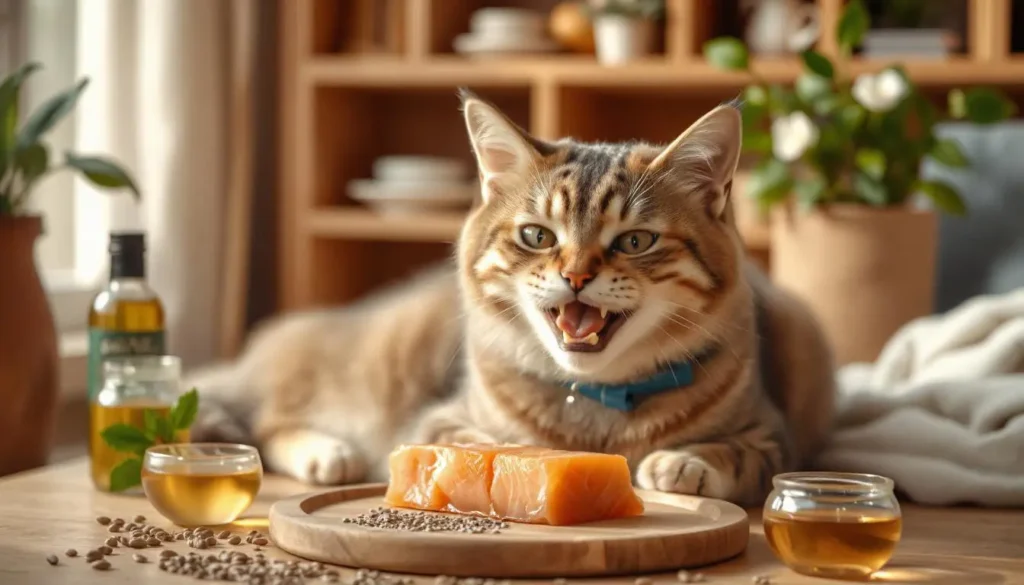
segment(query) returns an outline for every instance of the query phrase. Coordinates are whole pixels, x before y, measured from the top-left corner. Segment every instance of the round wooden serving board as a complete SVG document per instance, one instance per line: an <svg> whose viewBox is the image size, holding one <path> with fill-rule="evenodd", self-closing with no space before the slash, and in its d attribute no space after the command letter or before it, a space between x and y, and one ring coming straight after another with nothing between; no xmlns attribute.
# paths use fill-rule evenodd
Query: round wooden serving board
<svg viewBox="0 0 1024 585"><path fill-rule="evenodd" d="M565 527L511 523L511 527L496 535L443 532L411 532L370 528L342 522L343 518L359 515L384 504L385 484L342 487L282 500L272 506L269 516L269 532L278 547L300 557L332 564L392 572L466 577L527 578L637 574L697 567L722 561L744 552L749 538L748 518L744 509L724 501L647 491L637 491L646 504L644 516Z"/></svg>

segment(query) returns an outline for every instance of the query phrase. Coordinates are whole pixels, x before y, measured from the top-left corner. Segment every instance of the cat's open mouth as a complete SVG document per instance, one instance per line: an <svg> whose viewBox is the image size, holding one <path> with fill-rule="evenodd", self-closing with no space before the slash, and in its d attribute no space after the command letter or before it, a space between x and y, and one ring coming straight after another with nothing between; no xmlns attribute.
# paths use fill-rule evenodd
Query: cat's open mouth
<svg viewBox="0 0 1024 585"><path fill-rule="evenodd" d="M599 307L592 306L578 301L574 301L558 308L550 309L545 312L562 349L571 352L599 352L603 350L613 335L626 319L624 314L611 312Z"/></svg>

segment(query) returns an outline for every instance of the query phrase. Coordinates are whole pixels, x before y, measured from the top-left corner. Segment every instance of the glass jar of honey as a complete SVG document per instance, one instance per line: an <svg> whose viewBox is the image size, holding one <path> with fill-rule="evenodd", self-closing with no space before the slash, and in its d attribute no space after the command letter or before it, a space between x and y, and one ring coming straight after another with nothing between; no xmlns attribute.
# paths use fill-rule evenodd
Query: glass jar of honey
<svg viewBox="0 0 1024 585"><path fill-rule="evenodd" d="M115 424L125 424L136 428L146 434L147 411L166 417L182 392L181 381L181 363L179 357L167 355L136 355L107 358L103 363L101 388L92 398L90 405L89 449L92 481L98 490L110 491L110 472L125 459L142 456L145 445L137 453L115 449L106 443L102 436L104 430ZM188 431L179 431L175 436L175 441L188 442Z"/></svg>
<svg viewBox="0 0 1024 585"><path fill-rule="evenodd" d="M867 474L821 472L817 473L789 473L776 476L773 480L774 489L766 501L763 512L764 533L769 545L779 560L798 573L821 577L845 579L866 577L879 570L891 559L901 535L902 519L899 503L894 493L894 483L890 478Z"/></svg>

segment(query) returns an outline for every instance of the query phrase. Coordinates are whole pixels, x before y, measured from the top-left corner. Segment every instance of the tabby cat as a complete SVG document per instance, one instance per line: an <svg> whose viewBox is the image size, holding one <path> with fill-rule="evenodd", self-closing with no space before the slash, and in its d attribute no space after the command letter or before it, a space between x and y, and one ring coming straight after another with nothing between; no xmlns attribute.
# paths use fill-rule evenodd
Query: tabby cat
<svg viewBox="0 0 1024 585"><path fill-rule="evenodd" d="M670 144L550 142L531 137L492 105L463 90L462 107L482 185L482 200L464 224L454 260L360 303L341 309L283 315L259 329L238 361L200 373L190 382L200 387L202 411L193 436L256 443L269 467L315 485L387 479L386 456L398 442L503 442L616 453L627 457L639 487L720 498L747 505L762 504L774 474L805 465L828 434L833 408L833 359L811 314L746 262L729 197L741 146L741 116L734 105L722 105L702 117Z"/></svg>

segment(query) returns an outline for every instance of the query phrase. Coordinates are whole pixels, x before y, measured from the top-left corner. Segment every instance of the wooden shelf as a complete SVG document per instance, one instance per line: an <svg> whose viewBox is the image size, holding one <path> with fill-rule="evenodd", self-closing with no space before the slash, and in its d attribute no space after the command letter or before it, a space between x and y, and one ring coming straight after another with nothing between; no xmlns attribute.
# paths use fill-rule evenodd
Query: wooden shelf
<svg viewBox="0 0 1024 585"><path fill-rule="evenodd" d="M321 56L307 62L302 71L313 85L403 89L412 88L450 88L462 85L496 87L507 86L520 87L543 83L573 87L604 88L620 92L643 92L655 88L700 88L712 90L739 88L750 82L746 75L718 70L702 61L680 64L660 59L635 63L625 68L603 66L588 58L558 57L535 59L504 59L482 60L440 56L418 62L386 57L360 58ZM952 57L945 59L901 62L917 84L924 86L942 86L984 84L1024 86L1024 59L1008 59L999 63L980 63L964 57ZM793 83L803 72L802 64L794 59L755 59L751 67L768 82ZM850 75L878 71L897 61L863 60L852 62Z"/></svg>
<svg viewBox="0 0 1024 585"><path fill-rule="evenodd" d="M431 242L450 243L455 241L464 222L465 214L454 212L431 212L413 215L382 215L367 209L357 208L317 208L308 213L305 224L309 234L322 238L353 239L402 242Z"/></svg>

